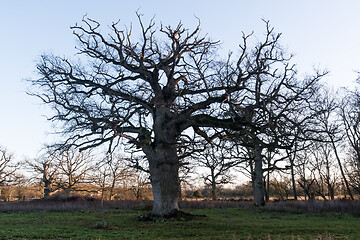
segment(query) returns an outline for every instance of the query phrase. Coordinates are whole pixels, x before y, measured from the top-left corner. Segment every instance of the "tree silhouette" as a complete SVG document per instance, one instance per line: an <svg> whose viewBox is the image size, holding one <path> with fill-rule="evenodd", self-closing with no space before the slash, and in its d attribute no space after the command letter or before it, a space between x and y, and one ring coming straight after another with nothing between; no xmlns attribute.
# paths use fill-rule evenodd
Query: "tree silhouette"
<svg viewBox="0 0 360 240"><path fill-rule="evenodd" d="M76 25L71 28L79 42L78 52L89 60L87 64L72 61L66 58L44 54L37 65L40 78L32 81L35 87L40 90L32 93L54 108L55 113L49 120L63 122L63 133L68 136L62 147L74 146L83 149L91 148L108 143L110 151L118 145L121 138L128 139L131 144L143 151L148 162L150 177L154 199L153 214L158 215L168 214L178 209L180 190L179 170L180 162L178 151L189 129L209 141L226 133L222 129L229 129L242 133L250 120L245 113L238 112L227 115L235 105L234 100L246 93L249 81L269 71L268 63L286 61L266 50L277 44L278 39L267 38L254 51L260 53L247 57L247 51L244 51L234 65L228 61L219 60L216 52L218 44L201 35L199 25L192 31L185 29L181 23L174 27L162 25L156 29L154 19L150 20L148 25L143 24L141 15L137 14L139 21L141 40L133 41L133 28L120 29L118 23L113 23L110 27L110 34L102 33L98 22L88 18L83 18L83 25ZM216 131L208 131L209 127Z"/></svg>

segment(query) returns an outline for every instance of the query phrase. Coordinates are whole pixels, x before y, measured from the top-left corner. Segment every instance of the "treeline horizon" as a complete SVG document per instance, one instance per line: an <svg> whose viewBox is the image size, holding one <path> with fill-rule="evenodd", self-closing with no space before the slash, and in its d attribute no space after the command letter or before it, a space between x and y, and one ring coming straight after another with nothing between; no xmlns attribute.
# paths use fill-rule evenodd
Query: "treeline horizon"
<svg viewBox="0 0 360 240"><path fill-rule="evenodd" d="M39 158L17 162L14 161L12 154L2 148L1 171L0 200L5 201L43 199L69 199L76 197L96 198L107 200L153 200L149 175L146 171L144 166L138 166L141 157L126 158L121 155L116 155L110 159L105 157L99 161L91 151L81 152L74 149L64 152L48 150ZM330 149L323 149L330 144L316 142L314 146L299 154L295 177L295 193L291 180L292 176L289 166L265 172L263 180L265 201L288 200L311 200L360 199L356 179L350 179L358 172L352 173L348 168L348 162L344 162L344 166L350 185L350 195L337 166L337 159ZM245 178L251 174L242 160L234 164L233 159L224 157L224 152L212 152L216 155L209 157L206 162L197 155L197 159L188 160L184 166L181 177L181 199L239 200L254 201L251 177ZM214 185L211 180L216 174L215 181L222 179ZM241 177L243 183L239 183L239 179L235 176ZM343 149L344 145L340 142L339 146ZM232 167L228 167L229 160ZM27 172L26 177L23 172Z"/></svg>

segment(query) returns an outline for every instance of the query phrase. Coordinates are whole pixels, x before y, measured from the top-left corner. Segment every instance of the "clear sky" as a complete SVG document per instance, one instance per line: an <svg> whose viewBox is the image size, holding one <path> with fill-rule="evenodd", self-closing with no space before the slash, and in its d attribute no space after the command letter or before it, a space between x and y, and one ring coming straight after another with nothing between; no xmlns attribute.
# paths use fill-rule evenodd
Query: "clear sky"
<svg viewBox="0 0 360 240"><path fill-rule="evenodd" d="M63 0L59 1L39 0L13 0L1 2L0 11L0 125L0 145L12 152L17 160L21 160L25 157L34 157L45 142L52 142L53 138L51 124L45 120L50 111L40 104L39 100L26 94L28 84L23 80L35 77L35 63L41 53L52 53L74 57L76 41L69 27L80 21L84 14L102 23L104 27L120 19L125 26L132 22L136 25L136 11L143 13L145 20L156 16L156 21L168 25L173 25L181 20L189 29L197 24L195 16L201 19L201 30L214 40L221 40L224 53L230 50L237 51L237 46L241 40L241 32L249 33L253 30L258 39L262 39L265 27L261 19L268 19L277 32L283 32L282 43L290 52L295 54L294 61L298 66L299 74L311 73L313 66L330 70L330 75L325 79L333 86L349 86L357 77L355 71L360 69L360 0L304 0L300 1L290 0L225 0L221 1L209 0L183 0L179 1L151 0L116 1L104 0Z"/></svg>

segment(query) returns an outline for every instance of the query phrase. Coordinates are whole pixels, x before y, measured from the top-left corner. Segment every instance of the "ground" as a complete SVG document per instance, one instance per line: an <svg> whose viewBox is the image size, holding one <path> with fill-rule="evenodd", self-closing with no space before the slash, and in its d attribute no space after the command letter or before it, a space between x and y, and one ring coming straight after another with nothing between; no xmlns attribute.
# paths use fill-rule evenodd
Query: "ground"
<svg viewBox="0 0 360 240"><path fill-rule="evenodd" d="M25 213L0 213L0 239L360 239L360 218L345 214L333 213L313 214L305 213L267 212L252 208L225 208L223 209L207 209L189 210L188 212L199 215L206 215L206 217L199 216L189 221L181 218L176 221L166 221L160 219L156 222L137 221L137 217L147 212L141 210L105 210L58 212L51 212L37 211Z"/></svg>

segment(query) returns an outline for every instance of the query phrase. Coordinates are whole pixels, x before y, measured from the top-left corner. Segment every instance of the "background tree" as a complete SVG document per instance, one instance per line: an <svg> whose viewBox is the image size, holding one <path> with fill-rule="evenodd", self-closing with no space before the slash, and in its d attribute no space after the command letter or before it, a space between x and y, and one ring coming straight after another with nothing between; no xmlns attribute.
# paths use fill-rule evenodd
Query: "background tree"
<svg viewBox="0 0 360 240"><path fill-rule="evenodd" d="M318 100L318 104L316 106L319 110L322 113L318 115L319 121L319 128L323 129L326 134L326 140L331 144L335 158L336 158L339 170L344 184L351 199L354 199L350 186L349 182L346 176L346 172L344 168L344 164L343 157L340 153L340 149L344 147L344 139L346 139L345 135L346 131L344 127L346 128L346 124L341 124L341 121L339 121L339 112L343 113L342 107L345 107L345 105L341 106L339 103L339 100L334 97L335 94L333 94L329 91L325 91L321 99Z"/></svg>
<svg viewBox="0 0 360 240"><path fill-rule="evenodd" d="M335 167L335 160L333 156L333 152L330 143L323 142L325 143L315 143L311 148L310 164L310 170L314 176L315 181L314 181L316 193L320 196L325 200L328 198L334 201L335 195L335 190L337 182L337 170Z"/></svg>
<svg viewBox="0 0 360 240"><path fill-rule="evenodd" d="M150 183L149 178L149 174L143 171L137 170L131 170L132 173L126 182L128 188L132 193L136 199L137 200L141 200L145 199L149 200L149 196L148 192Z"/></svg>
<svg viewBox="0 0 360 240"><path fill-rule="evenodd" d="M249 158L253 164L252 179L254 190L255 205L259 206L265 204L264 198L263 165L265 151L272 152L279 152L292 148L296 139L301 138L306 139L316 123L314 124L316 113L310 105L315 103L320 79L327 73L317 71L313 76L309 76L302 80L299 80L294 66L291 62L291 55L286 55L279 42L281 34L276 34L266 21L267 30L264 41L260 42L252 49L248 49L247 43L249 36L243 36L240 57L232 64L226 66L228 80L242 83L243 89L229 94L229 106L227 114L241 120L239 124L243 126L240 131L231 133L238 144L248 147ZM276 168L276 166L268 166L268 168Z"/></svg>
<svg viewBox="0 0 360 240"><path fill-rule="evenodd" d="M109 156L104 160L100 162L93 168L93 172L90 178L100 187L101 191L101 195L102 199L107 199L112 200L115 194L115 190L119 185L122 182L129 180L133 174L131 170L125 163L125 161L123 157L119 155L114 156Z"/></svg>
<svg viewBox="0 0 360 240"><path fill-rule="evenodd" d="M50 193L54 191L53 186L57 177L56 174L58 174L58 170L59 166L56 161L57 157L55 152L49 149L46 149L45 152L40 157L33 160L26 160L25 162L28 167L34 174L35 172L35 178L40 180L43 184L43 188L44 198L48 198L50 195Z"/></svg>
<svg viewBox="0 0 360 240"><path fill-rule="evenodd" d="M347 153L345 160L344 171L347 172L348 179L348 183L351 187L354 190L358 193L360 193L360 93L357 87L354 91L350 91L346 90L346 93L343 93L343 100L339 108L339 113L342 125L345 133L344 140L346 140L345 149ZM343 176L345 184L347 179ZM350 192L348 190L350 197L352 197ZM358 79L358 83L360 82Z"/></svg>
<svg viewBox="0 0 360 240"><path fill-rule="evenodd" d="M57 178L58 176L57 182L56 180L57 187L63 190L69 194L73 191L78 191L85 190L79 185L82 184L88 183L89 176L88 175L93 167L92 163L92 157L89 151L84 151L80 152L74 149L70 149L64 152L60 152L56 155L56 163L59 168Z"/></svg>
<svg viewBox="0 0 360 240"><path fill-rule="evenodd" d="M211 188L211 192L212 200L217 200L217 195L218 187L222 185L230 183L232 180L232 176L230 170L234 168L239 163L236 159L232 159L230 154L231 148L226 142L223 142L219 144L214 144L210 146L206 146L204 151L198 154L193 156L197 166L205 169L206 173L201 174L201 177L204 181L205 185L207 185Z"/></svg>
<svg viewBox="0 0 360 240"><path fill-rule="evenodd" d="M19 164L14 163L13 160L13 155L10 153L4 148L0 147L0 186L2 186L12 181L14 177L15 171L16 171Z"/></svg>

